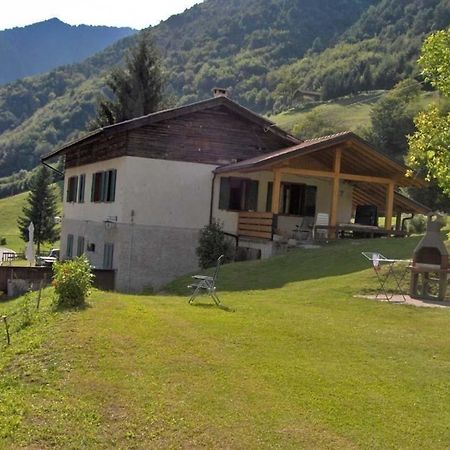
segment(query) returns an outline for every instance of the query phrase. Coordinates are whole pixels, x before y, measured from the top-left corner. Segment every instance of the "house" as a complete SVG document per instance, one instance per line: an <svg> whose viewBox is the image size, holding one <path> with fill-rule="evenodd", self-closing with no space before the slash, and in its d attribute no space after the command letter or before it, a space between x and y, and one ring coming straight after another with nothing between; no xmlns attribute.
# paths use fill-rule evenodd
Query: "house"
<svg viewBox="0 0 450 450"><path fill-rule="evenodd" d="M100 129L45 156L43 162L59 156L65 156L64 205L61 236L61 253L63 259L85 253L95 267L116 270L115 287L123 291L140 291L146 288L157 288L177 276L197 269L196 248L200 229L214 218L223 221L225 232L241 236L241 245L261 249L263 257L269 256L274 228L287 234L304 217L313 217L318 212L329 212L331 228L342 222L349 222L356 204L374 204L386 217L386 227L390 230L393 214L424 212L423 207L397 193L396 187L421 185L423 181L405 176L406 168L392 161L349 132L307 141L297 139L265 119L229 99L219 90L213 98L193 104L155 113Z"/></svg>

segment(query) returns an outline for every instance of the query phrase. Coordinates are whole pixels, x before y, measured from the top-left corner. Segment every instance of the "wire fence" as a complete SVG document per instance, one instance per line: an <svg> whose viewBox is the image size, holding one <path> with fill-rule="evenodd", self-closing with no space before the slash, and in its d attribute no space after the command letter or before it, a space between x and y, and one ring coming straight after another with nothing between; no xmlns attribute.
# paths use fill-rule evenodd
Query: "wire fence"
<svg viewBox="0 0 450 450"><path fill-rule="evenodd" d="M19 332L33 323L38 319L39 312L41 307L42 291L44 283L40 282L38 291L28 291L24 296L20 297L14 308L4 310L0 317L3 330L3 347L9 346L13 343L13 339Z"/></svg>

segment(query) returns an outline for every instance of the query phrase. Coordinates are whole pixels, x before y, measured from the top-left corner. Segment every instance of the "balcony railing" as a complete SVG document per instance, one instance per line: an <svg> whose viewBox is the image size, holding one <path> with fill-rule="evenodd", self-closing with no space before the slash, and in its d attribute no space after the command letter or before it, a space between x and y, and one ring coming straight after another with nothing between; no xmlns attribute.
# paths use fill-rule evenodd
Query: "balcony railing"
<svg viewBox="0 0 450 450"><path fill-rule="evenodd" d="M272 240L275 226L274 214L269 212L239 212L238 233L239 237L259 238L261 239Z"/></svg>

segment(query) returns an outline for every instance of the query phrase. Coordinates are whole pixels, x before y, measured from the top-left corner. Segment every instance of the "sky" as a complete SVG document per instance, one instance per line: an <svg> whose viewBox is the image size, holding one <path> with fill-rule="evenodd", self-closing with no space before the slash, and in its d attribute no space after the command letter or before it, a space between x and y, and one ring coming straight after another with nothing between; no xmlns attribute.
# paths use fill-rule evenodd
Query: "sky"
<svg viewBox="0 0 450 450"><path fill-rule="evenodd" d="M71 25L84 24L91 25L125 26L140 29L156 24L174 14L180 13L203 0L128 0L124 1L104 0L21 0L8 0L2 3L2 10L0 16L0 30L23 26L38 22L55 17Z"/></svg>

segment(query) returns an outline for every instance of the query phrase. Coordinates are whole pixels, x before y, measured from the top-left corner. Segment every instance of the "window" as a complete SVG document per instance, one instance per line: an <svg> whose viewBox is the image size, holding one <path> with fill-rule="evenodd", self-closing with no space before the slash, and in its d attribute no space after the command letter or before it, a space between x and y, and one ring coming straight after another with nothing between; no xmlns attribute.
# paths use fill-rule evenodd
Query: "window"
<svg viewBox="0 0 450 450"><path fill-rule="evenodd" d="M115 198L116 178L117 174L117 170L107 170L109 171L98 172L93 174L92 178L91 195L91 202L114 202Z"/></svg>
<svg viewBox="0 0 450 450"><path fill-rule="evenodd" d="M282 182L281 187L280 214L289 215L308 216L312 217L315 216L317 186L309 186L304 184L292 183L288 183ZM271 210L272 201L273 183L269 182L268 186L266 206L267 211Z"/></svg>
<svg viewBox="0 0 450 450"><path fill-rule="evenodd" d="M66 256L69 259L73 257L73 243L74 237L72 234L68 234L67 237Z"/></svg>
<svg viewBox="0 0 450 450"><path fill-rule="evenodd" d="M73 176L68 179L66 201L69 202L76 202L77 198L77 194L78 176Z"/></svg>
<svg viewBox="0 0 450 450"><path fill-rule="evenodd" d="M80 203L84 203L85 187L85 182L86 176L85 174L81 174L79 177L78 192L78 202Z"/></svg>
<svg viewBox="0 0 450 450"><path fill-rule="evenodd" d="M227 178L221 178L219 200L219 209L229 210L246 211L257 211L258 185L258 181L242 178L231 177Z"/></svg>
<svg viewBox="0 0 450 450"><path fill-rule="evenodd" d="M111 269L113 268L113 264L114 244L112 243L105 243L104 247L103 266L104 269Z"/></svg>
<svg viewBox="0 0 450 450"><path fill-rule="evenodd" d="M77 243L77 251L76 255L79 256L83 255L84 254L85 240L84 236L78 236Z"/></svg>

